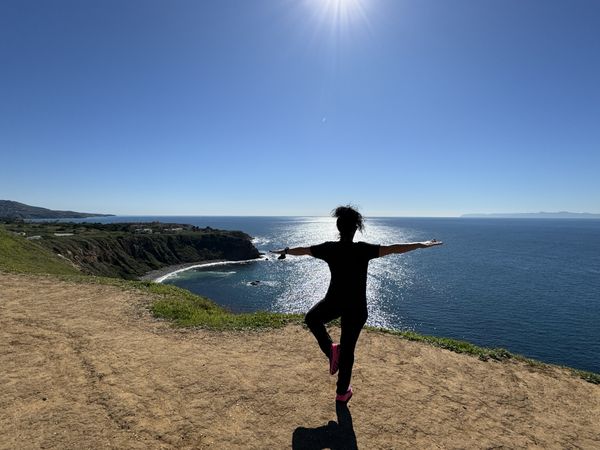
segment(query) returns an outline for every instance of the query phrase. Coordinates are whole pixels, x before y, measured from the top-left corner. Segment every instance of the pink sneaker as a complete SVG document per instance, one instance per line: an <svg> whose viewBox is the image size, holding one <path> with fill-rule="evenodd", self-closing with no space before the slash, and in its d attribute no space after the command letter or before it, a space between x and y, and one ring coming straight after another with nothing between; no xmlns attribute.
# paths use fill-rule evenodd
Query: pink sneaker
<svg viewBox="0 0 600 450"><path fill-rule="evenodd" d="M330 374L333 375L338 371L339 365L340 348L340 344L333 343L331 346L330 368Z"/></svg>
<svg viewBox="0 0 600 450"><path fill-rule="evenodd" d="M353 394L353 391L351 386L350 385L346 393L344 394L336 394L336 401L346 403L350 400Z"/></svg>

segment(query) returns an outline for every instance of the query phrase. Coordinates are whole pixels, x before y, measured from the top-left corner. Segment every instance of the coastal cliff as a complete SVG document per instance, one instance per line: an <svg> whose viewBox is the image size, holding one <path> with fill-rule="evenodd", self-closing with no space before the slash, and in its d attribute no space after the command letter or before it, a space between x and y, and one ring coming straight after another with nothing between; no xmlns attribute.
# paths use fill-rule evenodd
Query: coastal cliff
<svg viewBox="0 0 600 450"><path fill-rule="evenodd" d="M45 223L15 223L4 226L9 230L52 252L84 273L92 275L134 279L148 272L168 266L212 260L243 260L259 258L260 254L253 244L249 235L239 231L228 231L209 228L197 228L189 225L154 223L101 224Z"/></svg>

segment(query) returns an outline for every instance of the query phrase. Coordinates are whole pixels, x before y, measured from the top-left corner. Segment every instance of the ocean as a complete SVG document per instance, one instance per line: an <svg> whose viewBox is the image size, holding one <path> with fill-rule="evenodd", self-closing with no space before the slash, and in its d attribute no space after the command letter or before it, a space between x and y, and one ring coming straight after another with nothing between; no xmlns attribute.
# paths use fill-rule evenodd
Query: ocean
<svg viewBox="0 0 600 450"><path fill-rule="evenodd" d="M377 259L370 262L367 291L370 325L465 340L481 346L505 348L512 352L543 361L600 373L600 220L588 219L400 218L368 218L364 234L357 233L356 240L384 244L425 240L435 238L444 242L442 246ZM250 262L216 265L180 272L162 281L208 297L235 312L267 311L303 313L324 296L328 286L329 272L326 263L307 256L279 260L267 250L279 248L311 245L338 238L334 219L326 217L117 217L85 219L89 222L147 221L156 220L243 231L251 235L257 248L266 255L264 259Z"/></svg>

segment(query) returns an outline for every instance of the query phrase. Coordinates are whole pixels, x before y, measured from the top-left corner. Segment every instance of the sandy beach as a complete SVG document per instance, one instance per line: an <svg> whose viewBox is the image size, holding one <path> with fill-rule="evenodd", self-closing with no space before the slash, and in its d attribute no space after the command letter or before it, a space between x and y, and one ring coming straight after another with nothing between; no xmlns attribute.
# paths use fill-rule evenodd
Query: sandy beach
<svg viewBox="0 0 600 450"><path fill-rule="evenodd" d="M238 261L224 260L211 260L167 266L166 267L149 272L140 277L139 280L144 281L150 281L161 282L177 273L195 268L215 266L229 264L238 264L257 260L242 260Z"/></svg>
<svg viewBox="0 0 600 450"><path fill-rule="evenodd" d="M532 366L520 361L486 361L375 332L364 332L358 344L353 382L355 395L346 409L334 403L335 378L328 375L326 362L307 330L296 325L270 331L218 332L203 330L178 330L151 317L145 306L152 300L144 294L110 286L65 282L49 277L0 273L0 409L1 449L78 449L95 448L183 449L345 448L382 449L421 448L574 448L591 449L600 448L600 387L579 379L565 369Z"/></svg>
<svg viewBox="0 0 600 450"><path fill-rule="evenodd" d="M161 281L172 274L183 271L188 270L195 267L200 267L216 263L224 263L224 260L208 260L206 261L201 261L197 262L174 265L167 266L147 273L140 277L139 276L139 280L144 281Z"/></svg>

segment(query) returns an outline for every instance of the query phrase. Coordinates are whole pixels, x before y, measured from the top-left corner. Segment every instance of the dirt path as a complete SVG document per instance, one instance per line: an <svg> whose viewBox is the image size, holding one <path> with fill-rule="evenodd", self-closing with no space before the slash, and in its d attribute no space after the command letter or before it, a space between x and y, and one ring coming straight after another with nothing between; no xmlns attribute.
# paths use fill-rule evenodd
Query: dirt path
<svg viewBox="0 0 600 450"><path fill-rule="evenodd" d="M489 362L376 333L364 333L359 341L353 383L356 392L348 408L337 408L332 398L336 381L327 374L327 364L307 331L298 326L267 332L223 333L203 331L176 331L150 317L143 307L144 296L107 286L66 283L43 277L0 274L0 449L173 448L257 449L386 448L600 448L600 388L557 369L542 371L517 362Z"/></svg>

